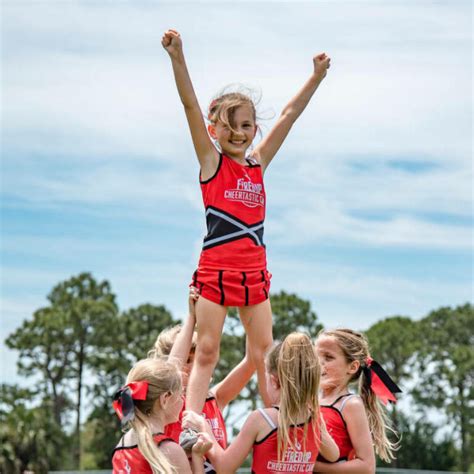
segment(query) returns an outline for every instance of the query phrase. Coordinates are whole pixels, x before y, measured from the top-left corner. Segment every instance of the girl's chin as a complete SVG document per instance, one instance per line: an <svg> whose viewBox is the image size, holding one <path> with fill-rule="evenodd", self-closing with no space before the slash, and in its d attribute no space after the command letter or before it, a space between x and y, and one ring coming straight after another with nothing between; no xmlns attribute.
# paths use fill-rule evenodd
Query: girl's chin
<svg viewBox="0 0 474 474"><path fill-rule="evenodd" d="M329 380L321 380L320 383L320 388L324 390L331 390L337 387L338 384L335 381L331 380L327 379Z"/></svg>

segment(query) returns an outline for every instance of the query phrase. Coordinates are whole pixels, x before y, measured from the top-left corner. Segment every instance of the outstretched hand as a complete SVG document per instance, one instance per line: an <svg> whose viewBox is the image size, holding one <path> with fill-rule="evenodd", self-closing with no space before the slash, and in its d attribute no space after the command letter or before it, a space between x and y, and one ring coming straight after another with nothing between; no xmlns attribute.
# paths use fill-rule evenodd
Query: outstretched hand
<svg viewBox="0 0 474 474"><path fill-rule="evenodd" d="M314 70L315 75L316 75L321 78L321 79L325 77L327 73L327 70L330 66L330 57L328 56L324 53L320 53L313 58Z"/></svg>
<svg viewBox="0 0 474 474"><path fill-rule="evenodd" d="M194 286L190 286L189 292L188 303L189 312L189 316L194 318L194 320L196 316L195 312L195 307L196 303L199 298L200 294L198 289Z"/></svg>
<svg viewBox="0 0 474 474"><path fill-rule="evenodd" d="M182 50L182 41L179 32L172 29L168 29L163 35L161 44L164 48L172 58L176 58L180 54Z"/></svg>

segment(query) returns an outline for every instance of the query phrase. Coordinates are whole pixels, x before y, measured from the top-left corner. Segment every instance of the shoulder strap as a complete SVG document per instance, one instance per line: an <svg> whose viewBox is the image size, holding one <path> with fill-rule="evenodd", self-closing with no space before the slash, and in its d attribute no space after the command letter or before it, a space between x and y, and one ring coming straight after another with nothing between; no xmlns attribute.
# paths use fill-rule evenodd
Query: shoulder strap
<svg viewBox="0 0 474 474"><path fill-rule="evenodd" d="M348 393L346 394L344 394L338 397L333 403L328 406L333 407L339 402L339 401L345 397L347 397L352 395L354 394Z"/></svg>
<svg viewBox="0 0 474 474"><path fill-rule="evenodd" d="M340 413L341 411L341 414L347 401L357 395L353 394L348 394L344 400L343 400L339 409Z"/></svg>
<svg viewBox="0 0 474 474"><path fill-rule="evenodd" d="M273 421L263 408L258 408L258 410L263 417L267 422L272 429L276 429L277 427Z"/></svg>

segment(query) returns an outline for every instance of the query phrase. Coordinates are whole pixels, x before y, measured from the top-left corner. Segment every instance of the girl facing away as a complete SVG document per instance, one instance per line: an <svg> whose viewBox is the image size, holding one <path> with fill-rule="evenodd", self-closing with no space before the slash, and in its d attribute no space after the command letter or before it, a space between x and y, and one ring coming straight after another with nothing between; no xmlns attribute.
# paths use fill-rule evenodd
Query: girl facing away
<svg viewBox="0 0 474 474"><path fill-rule="evenodd" d="M255 367L247 352L239 364L231 370L223 380L209 390L203 408L202 413L212 430L213 435L222 448L227 448L227 432L222 412L227 405L238 396L255 372ZM183 326L175 326L161 332L148 356L153 358L160 357L166 357L176 363L181 372L184 391L186 393L187 380L193 364L195 349L195 303L199 297L199 293L196 288L191 287L189 301L189 315ZM183 441L182 416L182 410L177 421L165 426L165 434L177 442ZM214 467L207 458L204 464L206 474L215 473ZM195 434L184 430L184 434L191 440L194 440Z"/></svg>
<svg viewBox="0 0 474 474"><path fill-rule="evenodd" d="M397 444L390 441L387 436L387 431L393 431L389 425L387 416L380 402L384 403L388 401L397 402L394 394L401 391L380 366L379 364L371 359L367 340L361 333L348 329L322 330L316 340L315 345L321 368L321 395L320 399L321 409L328 430L338 445L340 453L339 462L330 465L327 459L320 457L315 465L316 472L333 473L350 473L365 474L374 473L376 464L374 450L381 459L388 462L393 459ZM352 394L349 390L349 385L357 382L359 387L359 395Z"/></svg>
<svg viewBox="0 0 474 474"><path fill-rule="evenodd" d="M270 275L267 269L263 232L266 199L263 181L263 174L285 139L294 123L303 111L326 74L331 60L324 53L313 57L313 72L302 88L285 107L275 125L250 154L247 153L257 133L256 110L251 98L241 93L222 94L210 103L208 116L209 124L207 128L186 66L180 34L174 30L168 30L163 35L162 44L170 57L178 92L183 105L200 168L200 182L206 213L207 231L197 270L194 274L192 284L199 289L201 296L196 306L198 333L195 361L188 385L187 408L199 414L202 410L212 374L218 359L221 335L228 305L238 307L241 320L247 334L251 352L257 371L259 391L265 406L270 406L270 398L266 390L264 360L265 354L272 344L272 313L269 299Z"/></svg>
<svg viewBox="0 0 474 474"><path fill-rule="evenodd" d="M253 453L252 472L259 474L282 472L312 472L319 452L328 460L336 461L339 456L339 449L328 433L320 413L318 397L320 374L319 364L311 340L307 335L295 332L287 336L283 341L272 348L266 357L266 375L267 389L273 406L259 409L251 413L237 436L229 447L224 451L214 439L213 446L208 455L219 473L233 473L240 467L251 450ZM204 419L191 412L185 412L182 424L193 426L201 430L206 429Z"/></svg>
<svg viewBox="0 0 474 474"><path fill-rule="evenodd" d="M114 398L114 408L122 423L128 430L123 436L114 450L112 460L113 474L123 474L133 472L161 474L204 473L203 456L211 446L209 435L199 432L197 441L192 448L191 465L182 447L164 434L165 425L177 420L183 404L181 393L182 389L180 373L174 364L161 360L144 359L138 362L129 372L126 385L118 390Z"/></svg>

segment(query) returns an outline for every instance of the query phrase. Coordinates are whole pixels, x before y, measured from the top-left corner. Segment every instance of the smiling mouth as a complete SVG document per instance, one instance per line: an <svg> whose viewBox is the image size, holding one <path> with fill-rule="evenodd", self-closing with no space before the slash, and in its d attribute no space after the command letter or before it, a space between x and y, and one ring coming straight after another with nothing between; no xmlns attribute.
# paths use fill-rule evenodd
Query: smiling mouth
<svg viewBox="0 0 474 474"><path fill-rule="evenodd" d="M238 140L231 140L230 143L234 145L242 145L247 142L244 140L236 141Z"/></svg>

